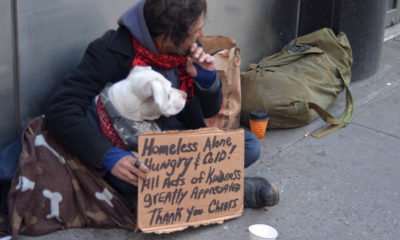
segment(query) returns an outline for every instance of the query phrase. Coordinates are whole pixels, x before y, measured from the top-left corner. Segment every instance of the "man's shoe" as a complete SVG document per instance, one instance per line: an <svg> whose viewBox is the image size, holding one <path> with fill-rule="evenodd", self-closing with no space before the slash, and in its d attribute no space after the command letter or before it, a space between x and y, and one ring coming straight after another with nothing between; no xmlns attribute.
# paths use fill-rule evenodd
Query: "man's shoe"
<svg viewBox="0 0 400 240"><path fill-rule="evenodd" d="M8 235L9 235L9 230L10 228L8 220L8 215L7 202L7 198L9 191L11 182L0 182L0 238L4 237Z"/></svg>
<svg viewBox="0 0 400 240"><path fill-rule="evenodd" d="M251 208L257 208L270 207L278 204L279 200L279 192L276 186L268 181L267 179L260 177L245 177L244 182L244 206Z"/></svg>

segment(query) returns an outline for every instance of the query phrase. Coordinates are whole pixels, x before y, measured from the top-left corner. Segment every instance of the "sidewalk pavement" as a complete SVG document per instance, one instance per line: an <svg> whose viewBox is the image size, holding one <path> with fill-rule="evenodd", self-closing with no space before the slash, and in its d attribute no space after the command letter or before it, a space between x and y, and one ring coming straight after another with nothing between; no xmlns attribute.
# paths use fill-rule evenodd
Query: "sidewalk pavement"
<svg viewBox="0 0 400 240"><path fill-rule="evenodd" d="M131 233L123 230L73 229L35 238L21 237L21 239L49 240L54 239L64 240L69 239L132 239L145 240L166 239L173 240L188 239L195 240L248 239L248 226L258 223L270 224L279 231L279 239L313 240L330 239L334 240L383 239L400 239L400 87L400 36L384 44L381 68L379 72L371 78L351 83L351 88L356 106L355 116L352 123L345 128L320 139L305 136L305 134L326 125L320 119L302 128L285 130L269 130L263 141L264 149L262 159L257 163L246 170L246 175L251 176L257 175L267 177L279 187L281 195L280 205L264 210L245 209L243 216L220 225L207 226L166 235ZM329 111L338 117L344 108L345 99L343 93Z"/></svg>

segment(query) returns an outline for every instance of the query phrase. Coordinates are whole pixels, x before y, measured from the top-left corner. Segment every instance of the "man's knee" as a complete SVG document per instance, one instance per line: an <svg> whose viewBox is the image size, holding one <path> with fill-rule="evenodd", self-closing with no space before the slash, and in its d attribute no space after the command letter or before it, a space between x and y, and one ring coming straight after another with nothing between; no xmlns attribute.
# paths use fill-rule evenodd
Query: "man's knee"
<svg viewBox="0 0 400 240"><path fill-rule="evenodd" d="M245 131L245 168L249 167L251 165L257 161L260 158L261 154L261 144L257 136L252 133L248 131Z"/></svg>

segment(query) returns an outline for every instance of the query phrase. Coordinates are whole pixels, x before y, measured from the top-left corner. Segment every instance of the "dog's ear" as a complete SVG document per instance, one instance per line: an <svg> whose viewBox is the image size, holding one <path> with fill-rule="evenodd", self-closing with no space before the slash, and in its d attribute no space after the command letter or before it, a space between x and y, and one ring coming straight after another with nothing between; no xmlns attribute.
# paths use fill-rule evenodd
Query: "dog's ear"
<svg viewBox="0 0 400 240"><path fill-rule="evenodd" d="M150 83L151 85L153 98L155 103L159 109L161 114L162 114L165 112L166 108L166 104L168 101L168 94L164 85L161 83L157 81L151 81Z"/></svg>

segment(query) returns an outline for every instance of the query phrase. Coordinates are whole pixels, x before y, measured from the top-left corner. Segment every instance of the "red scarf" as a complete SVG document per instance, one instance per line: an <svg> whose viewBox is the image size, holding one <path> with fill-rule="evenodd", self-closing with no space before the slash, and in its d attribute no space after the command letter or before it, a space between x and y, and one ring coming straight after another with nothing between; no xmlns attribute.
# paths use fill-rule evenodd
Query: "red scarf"
<svg viewBox="0 0 400 240"><path fill-rule="evenodd" d="M98 111L99 122L101 130L101 132L119 148L125 150L126 150L125 144L123 142L116 131L106 110L106 109L101 100L101 96L99 96L96 103L97 113Z"/></svg>
<svg viewBox="0 0 400 240"><path fill-rule="evenodd" d="M134 59L131 66L148 66L150 65L156 68L165 69L177 68L179 77L180 85L180 90L184 91L188 94L188 98L193 96L194 82L192 77L186 70L188 56L172 55L160 54L156 54L150 51L143 46L137 39L133 37L133 45L135 53Z"/></svg>

